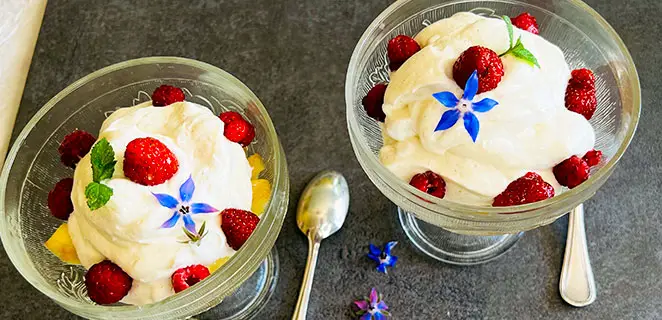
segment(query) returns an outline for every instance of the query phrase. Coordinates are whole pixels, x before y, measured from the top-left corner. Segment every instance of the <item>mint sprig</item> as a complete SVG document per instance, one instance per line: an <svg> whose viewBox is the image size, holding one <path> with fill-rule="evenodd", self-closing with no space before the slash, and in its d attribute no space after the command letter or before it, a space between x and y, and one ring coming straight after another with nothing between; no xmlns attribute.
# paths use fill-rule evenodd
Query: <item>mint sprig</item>
<svg viewBox="0 0 662 320"><path fill-rule="evenodd" d="M514 37L514 29L510 18L504 15L502 18L505 22L508 30L509 38L509 49L505 52L498 56L503 56L507 54L511 54L517 58L533 66L540 68L537 58L527 49L526 49L521 41L521 37L519 37L513 45Z"/></svg>
<svg viewBox="0 0 662 320"><path fill-rule="evenodd" d="M103 138L94 145L91 152L91 161L93 177L93 181L86 186L85 193L88 207L93 211L102 207L108 202L113 194L113 189L101 183L103 180L110 179L114 172L114 167L116 163L114 150L107 139Z"/></svg>

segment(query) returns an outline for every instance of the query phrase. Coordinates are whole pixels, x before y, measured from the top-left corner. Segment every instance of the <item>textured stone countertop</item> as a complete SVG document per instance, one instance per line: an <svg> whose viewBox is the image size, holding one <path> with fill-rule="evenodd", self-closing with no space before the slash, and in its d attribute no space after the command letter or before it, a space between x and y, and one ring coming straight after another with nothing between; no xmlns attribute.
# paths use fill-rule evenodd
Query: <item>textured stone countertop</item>
<svg viewBox="0 0 662 320"><path fill-rule="evenodd" d="M345 117L344 79L351 52L364 29L392 1L280 0L203 0L187 1L51 0L48 4L14 132L14 137L43 104L72 82L102 67L128 59L158 55L182 56L207 62L229 71L251 88L268 108L285 149L291 177L290 209L277 244L281 266L276 292L258 319L289 319L296 301L307 252L307 243L296 227L294 210L300 193L314 173L331 167L346 174L352 194L350 213L343 229L322 244L309 311L309 319L348 319L348 307L354 297L367 294L372 286L380 288L397 319L662 319L662 202L659 194L662 189L662 107L662 54L662 0L592 0L586 1L610 22L632 52L641 79L643 112L637 133L626 155L604 187L586 205L586 224L590 254L599 293L596 303L580 310L564 303L558 293L558 281L564 252L567 218L525 234L513 249L496 261L473 267L458 267L442 264L418 252L407 239L397 221L395 206L376 189L361 169L350 146ZM76 318L33 288L17 273L4 251L0 249L0 319L72 319ZM396 250L400 259L397 268L384 277L364 255L368 242L380 244L393 239L401 241Z"/></svg>

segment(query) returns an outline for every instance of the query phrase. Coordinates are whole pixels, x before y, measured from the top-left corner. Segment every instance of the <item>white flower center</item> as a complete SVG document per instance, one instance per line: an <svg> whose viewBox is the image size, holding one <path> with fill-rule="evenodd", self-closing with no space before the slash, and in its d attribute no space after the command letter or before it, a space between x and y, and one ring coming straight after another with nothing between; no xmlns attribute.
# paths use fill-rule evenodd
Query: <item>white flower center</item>
<svg viewBox="0 0 662 320"><path fill-rule="evenodd" d="M462 113L467 113L465 112L473 111L472 108L472 102L465 99L460 99L460 100L457 105L457 110L458 110Z"/></svg>

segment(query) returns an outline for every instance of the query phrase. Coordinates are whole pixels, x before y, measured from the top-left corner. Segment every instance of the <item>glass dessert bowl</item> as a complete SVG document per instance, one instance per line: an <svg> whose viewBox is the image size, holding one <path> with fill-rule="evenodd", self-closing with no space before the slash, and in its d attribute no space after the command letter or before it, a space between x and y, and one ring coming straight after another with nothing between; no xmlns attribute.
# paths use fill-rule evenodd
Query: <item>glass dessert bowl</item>
<svg viewBox="0 0 662 320"><path fill-rule="evenodd" d="M66 309L83 317L97 319L177 319L189 317L207 311L215 318L251 317L263 306L273 291L278 272L278 260L274 245L286 214L289 189L289 181L284 154L267 111L257 97L241 82L226 72L210 65L189 59L165 57L155 57L127 61L101 69L72 84L49 101L32 119L18 137L9 155L0 179L0 236L10 259L28 282ZM235 111L253 126L256 138L244 148L220 136L219 150L236 153L241 161L227 160L231 164L238 163L247 181L238 182L235 188L247 190L266 183L271 186L260 204L259 222L248 238L236 251L215 257L222 257L205 279L176 294L169 294L155 299L160 301L138 306L123 304L102 305L94 304L88 295L85 281L86 269L81 266L64 262L54 255L54 245L48 243L56 234L63 222L48 213L52 210L49 192L60 179L74 176L74 194L82 165L91 163L84 156L76 169L76 175L60 162L59 146L64 137L77 129L97 134L103 122L121 107L125 114L129 109L141 111L160 109L150 115L158 125L156 114L166 115L164 119L177 119L174 112L150 106L151 93L164 84L181 88L185 101L162 108L180 108L185 115L194 115L193 122L182 122L182 127L189 125L199 133L218 131L220 124L228 121L215 117L222 112ZM214 168L198 170L198 157L181 155L179 141L194 143L185 133L169 140L165 131L159 138L178 156L182 174L196 177L195 189L182 187L192 178L172 176L172 183L180 192L168 192L180 201L176 208L211 213L210 209L202 209L193 202L213 203L216 198L196 199L209 191L205 173L214 173ZM225 239L218 226L207 225L207 232L200 231L200 217L184 219L185 213L176 214L179 221L168 219L156 233L160 237L187 229L200 236L211 234L210 239ZM131 131L132 127L116 127L125 116L117 115L112 123L118 135L102 134L117 148L117 137ZM80 251L79 244L71 231L55 241L62 247L65 237ZM170 217L169 208L174 208L163 195L151 199L166 207L164 213ZM257 203L242 198L235 206L253 210ZM113 187L118 196L124 191L112 181L117 175L99 182ZM81 218L79 211L86 200L80 201L73 195L75 211L71 217ZM89 219L107 212L90 205L90 196L85 192L91 211ZM203 240L184 244L196 250L206 250ZM162 193L171 182L167 181L160 186L154 184L153 193ZM259 166L248 155L261 155ZM197 219L199 225L188 228L188 221ZM258 174L262 182L257 183L256 167L264 167ZM127 173L128 155L124 160L123 172ZM121 237L112 236L113 242L125 240ZM87 254L77 253L82 262ZM227 193L233 196L238 191L233 189ZM92 150L91 162L95 163L95 154ZM117 157L116 170L122 167ZM153 119L147 118L140 129ZM134 254L127 251L118 257ZM204 121L211 121L212 127L207 126ZM95 148L104 140L98 139ZM248 156L247 163L240 159Z"/></svg>
<svg viewBox="0 0 662 320"><path fill-rule="evenodd" d="M620 38L602 17L581 1L567 0L550 2L542 0L514 1L451 1L403 0L392 4L373 21L359 41L350 60L345 86L348 128L353 148L360 164L370 179L384 195L397 205L401 225L413 244L433 258L449 263L464 265L482 263L498 257L514 245L523 232L551 223L592 196L608 179L632 138L636 128L640 111L640 96L639 81L632 59ZM560 48L570 69L587 68L594 72L596 80L594 89L597 93L597 109L588 122L595 133L594 149L603 151L603 160L591 169L590 178L572 189L558 188L555 196L541 201L513 206L495 207L488 204L463 203L441 199L410 186L407 180L398 176L381 163L380 152L384 145L385 125L368 116L361 101L375 85L390 82L391 68L387 52L388 41L399 35L415 36L426 27L460 12L468 12L497 19L506 16L514 17L526 11L536 17L540 25L540 36ZM456 125L462 129L461 118ZM480 40L486 42L492 41L486 37ZM428 33L425 38L432 39Z"/></svg>

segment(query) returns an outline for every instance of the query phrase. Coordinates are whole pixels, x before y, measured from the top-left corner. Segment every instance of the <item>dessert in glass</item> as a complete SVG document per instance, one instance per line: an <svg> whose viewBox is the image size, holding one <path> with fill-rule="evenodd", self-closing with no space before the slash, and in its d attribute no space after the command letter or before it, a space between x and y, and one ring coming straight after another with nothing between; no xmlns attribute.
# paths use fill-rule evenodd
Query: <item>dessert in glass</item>
<svg viewBox="0 0 662 320"><path fill-rule="evenodd" d="M251 317L264 305L273 291L278 272L277 253L273 247L286 213L289 187L284 155L267 112L255 95L233 76L208 64L181 58L158 57L132 60L104 68L74 83L48 102L22 131L11 151L1 177L0 206L0 235L10 258L22 275L39 290L73 313L90 318L157 319L186 318L206 311L215 317Z"/></svg>
<svg viewBox="0 0 662 320"><path fill-rule="evenodd" d="M593 195L609 176L631 140L638 121L640 105L639 82L631 57L616 33L594 10L579 1L569 0L550 3L540 0L479 2L406 0L396 2L375 19L361 38L352 56L346 81L346 95L348 126L353 147L361 166L380 191L397 205L401 225L413 244L430 256L445 262L464 265L482 263L498 257L514 245L523 232L552 222Z"/></svg>

